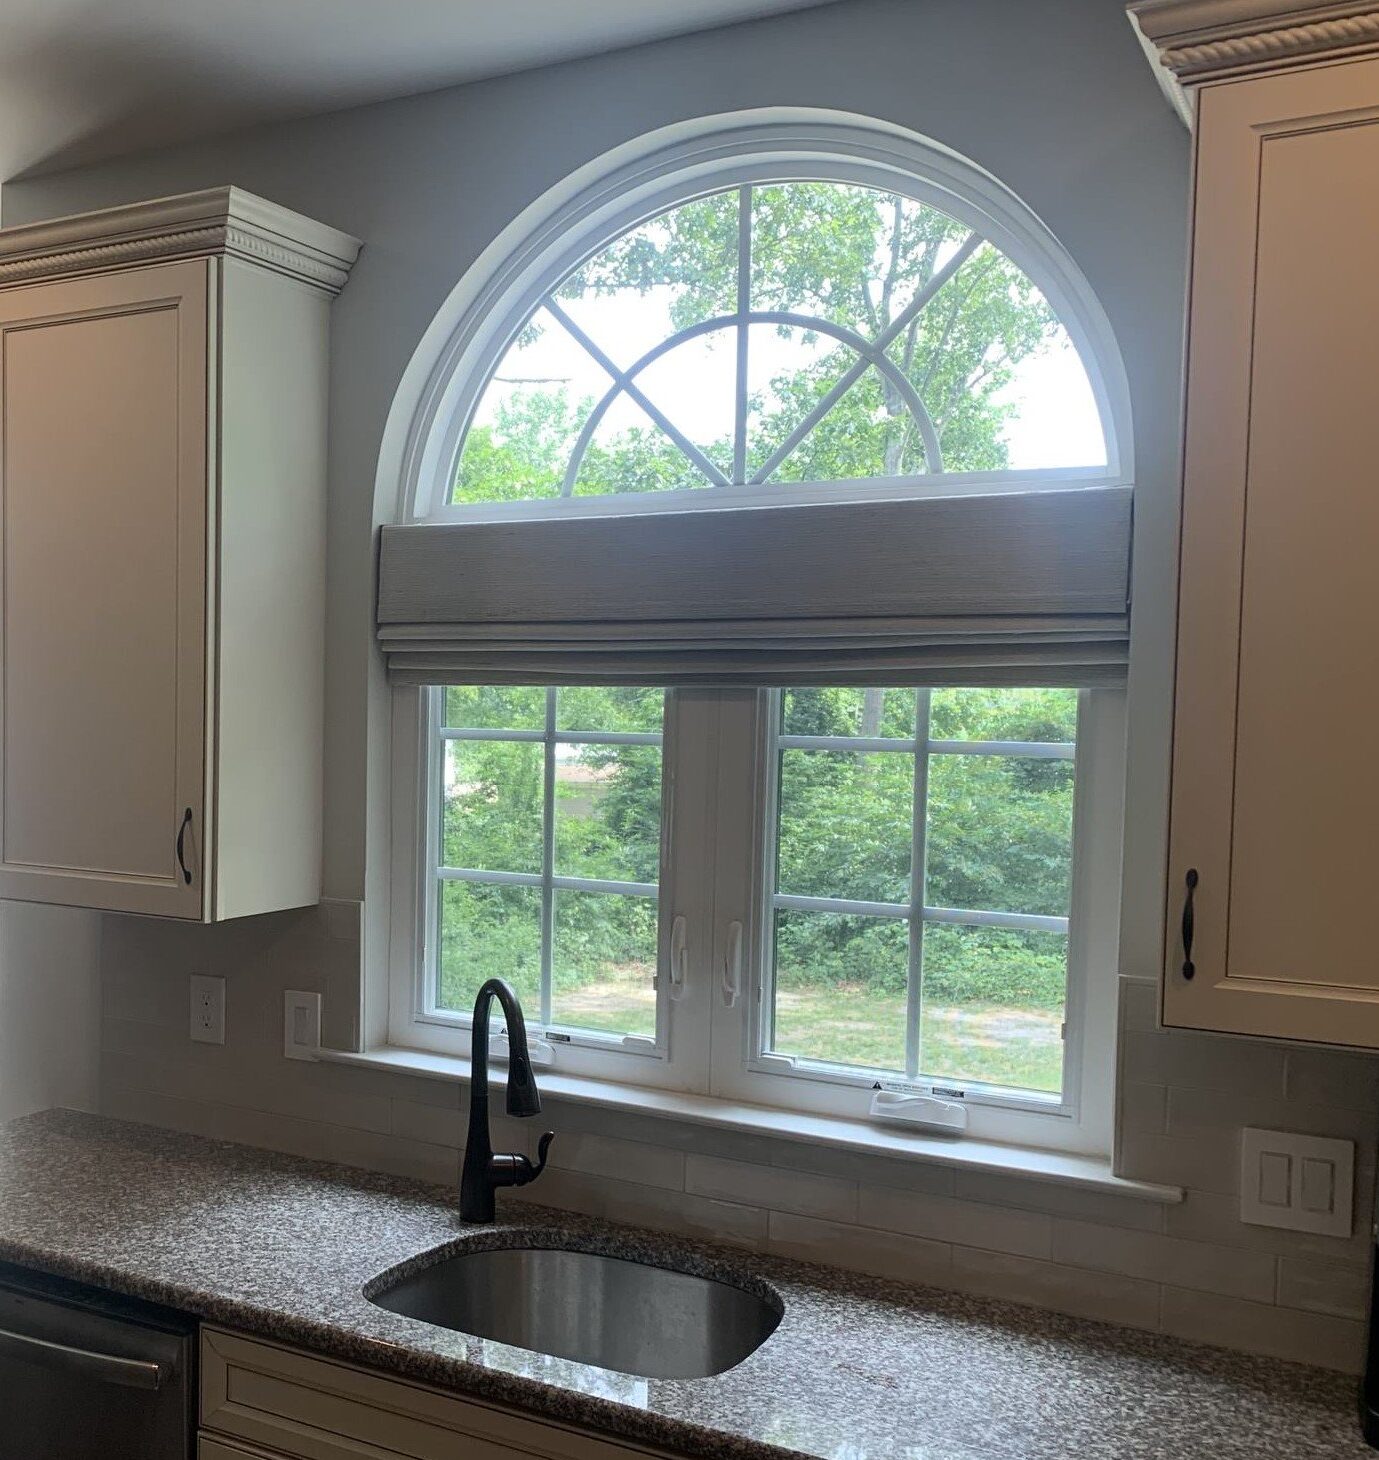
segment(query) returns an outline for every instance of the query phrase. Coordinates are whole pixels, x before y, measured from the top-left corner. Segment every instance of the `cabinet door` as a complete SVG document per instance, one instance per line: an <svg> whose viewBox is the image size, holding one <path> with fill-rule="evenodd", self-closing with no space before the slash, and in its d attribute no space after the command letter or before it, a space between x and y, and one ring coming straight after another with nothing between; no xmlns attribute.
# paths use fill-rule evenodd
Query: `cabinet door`
<svg viewBox="0 0 1379 1460"><path fill-rule="evenodd" d="M0 465L3 622L0 628L0 896L193 918L202 916L207 536L208 262L196 260L0 292Z"/></svg>
<svg viewBox="0 0 1379 1460"><path fill-rule="evenodd" d="M1362 61L1287 72L1206 88L1200 99L1191 302L1164 1011L1168 1024L1379 1048L1379 957L1375 954L1379 856L1379 456L1379 267L1379 61ZM1195 871L1192 978L1186 977L1182 921L1189 873Z"/></svg>

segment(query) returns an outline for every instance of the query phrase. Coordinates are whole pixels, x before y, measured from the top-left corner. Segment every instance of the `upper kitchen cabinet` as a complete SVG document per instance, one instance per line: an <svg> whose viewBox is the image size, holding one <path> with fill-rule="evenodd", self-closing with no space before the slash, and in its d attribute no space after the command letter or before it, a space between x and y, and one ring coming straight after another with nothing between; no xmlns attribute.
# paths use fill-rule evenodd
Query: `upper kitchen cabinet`
<svg viewBox="0 0 1379 1460"><path fill-rule="evenodd" d="M1379 340L1379 60L1379 13L1337 20L1338 5L1304 6L1196 2L1137 6L1137 18L1182 80L1196 86L1195 213L1190 294L1164 1016L1167 1025L1379 1048L1379 959L1375 953L1379 757L1373 743L1379 719L1379 482L1375 443ZM1174 31L1175 16L1186 15L1194 29Z"/></svg>
<svg viewBox="0 0 1379 1460"><path fill-rule="evenodd" d="M0 896L210 922L314 903L320 892L326 421L329 308L360 247L355 239L230 187L0 232Z"/></svg>

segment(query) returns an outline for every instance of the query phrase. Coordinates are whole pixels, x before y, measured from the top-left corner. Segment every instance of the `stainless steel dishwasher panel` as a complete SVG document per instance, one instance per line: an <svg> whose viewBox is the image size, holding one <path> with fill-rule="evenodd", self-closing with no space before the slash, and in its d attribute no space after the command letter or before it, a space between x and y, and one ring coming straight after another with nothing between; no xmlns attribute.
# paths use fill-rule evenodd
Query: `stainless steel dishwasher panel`
<svg viewBox="0 0 1379 1460"><path fill-rule="evenodd" d="M193 1386L194 1341L192 1325L166 1325L130 1316L115 1300L84 1303L56 1298L28 1288L0 1286L0 1460L190 1460L194 1435Z"/></svg>

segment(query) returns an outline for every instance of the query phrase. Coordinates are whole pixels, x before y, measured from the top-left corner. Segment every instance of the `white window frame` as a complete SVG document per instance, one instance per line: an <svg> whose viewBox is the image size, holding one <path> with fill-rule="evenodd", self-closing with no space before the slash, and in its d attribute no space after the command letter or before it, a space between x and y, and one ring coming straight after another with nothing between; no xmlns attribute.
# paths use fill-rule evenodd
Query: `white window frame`
<svg viewBox="0 0 1379 1460"><path fill-rule="evenodd" d="M538 1010L526 1010L537 1062L567 1074L637 1088L681 1090L741 1102L865 1121L874 1075L788 1064L761 1050L771 951L771 863L774 857L775 699L771 692L678 690L668 696L663 748L662 849L658 928L657 1035L654 1040L562 1031L553 1039ZM965 1085L971 1138L1094 1154L1109 1149L1113 1083L1110 1034L1114 1020L1124 736L1124 693L1117 687L1098 687L1080 694L1075 791L1063 1098ZM442 750L440 689L404 687L395 692L394 741L412 751L395 757L394 836L412 849L394 889L389 1043L464 1058L473 1032L467 1013L434 1009L436 899ZM672 975L672 938L679 966Z"/></svg>
<svg viewBox="0 0 1379 1460"><path fill-rule="evenodd" d="M932 205L977 230L1016 264L1042 292L1081 356L1100 415L1108 460L1103 468L959 474L772 486L773 505L1129 484L1133 479L1128 382L1108 319L1074 261L1027 207L996 179L947 149L890 125L819 116L807 119L698 122L652 150L634 146L611 168L591 168L537 202L496 239L458 287L433 327L450 330L422 387L401 454L401 520L450 522L655 512L763 503L761 488L732 486L630 497L450 506L447 498L465 431L494 367L515 331L559 280L623 231L694 197L756 183L822 179L876 188ZM666 732L663 850L658 943L658 1037L652 1048L610 1048L605 1040L572 1041L551 1050L557 1070L625 1084L632 1102L638 1088L701 1091L725 1099L862 1117L854 1084L780 1075L752 1057L766 948L762 920L765 805L760 786L766 696L747 691L680 690ZM1112 1146L1114 1029L1124 757L1124 689L1100 686L1084 695L1079 730L1064 1103L1053 1112L999 1100L971 1099L969 1138L1103 1155ZM433 691L397 686L392 703L388 1040L391 1045L464 1058L468 1053L467 1020L427 1018L418 951L432 863L425 822L434 792ZM745 996L728 1008L721 987L736 923L750 974ZM674 1002L666 975L672 930L683 917L687 952L683 996ZM707 846L716 827L716 856L694 862L684 848Z"/></svg>

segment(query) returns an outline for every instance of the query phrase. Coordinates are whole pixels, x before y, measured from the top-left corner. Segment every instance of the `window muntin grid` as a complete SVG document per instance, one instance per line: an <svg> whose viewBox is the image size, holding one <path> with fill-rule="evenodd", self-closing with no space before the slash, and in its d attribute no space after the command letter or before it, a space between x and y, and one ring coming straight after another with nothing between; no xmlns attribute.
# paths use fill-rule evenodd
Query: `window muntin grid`
<svg viewBox="0 0 1379 1460"><path fill-rule="evenodd" d="M1027 276L978 231L927 204L856 183L798 182L746 184L691 200L633 227L567 273L538 299L487 376L460 434L448 500L451 506L709 489L754 488L784 482L869 479L916 480L950 473L1007 469L998 461L952 460L942 437L953 428L963 458L964 387L976 393L993 370L1000 370L1012 330L980 313L992 310L991 285L1024 298L1022 357L1049 344L1067 351L1071 365L1065 397L1083 396L1100 443L1075 459L1038 462L1073 470L1106 465L1106 445L1090 381L1067 332ZM883 280L867 280L855 318L808 293L766 289L754 274L754 212L761 199L793 190L828 190L876 199L878 208L895 207L894 240L901 238L901 216L924 219L932 246L909 298ZM593 308L576 307L618 292L603 279L595 286L581 282L634 236L677 214L716 203L735 210L736 277L699 302L698 317L650 343L624 324L615 329ZM763 402L775 387L753 376L757 354L772 355L768 337L793 339L803 362L820 340L832 346L831 367L807 387L814 397L794 420L784 408L769 432L762 425ZM691 346L715 344L713 370L731 378L731 423L712 444L686 424L684 399L709 395L712 382L682 380L672 401L651 387L652 377ZM570 352L566 364L540 368L573 371L592 362L598 382L581 401L541 406L541 420L503 426L503 412L524 398L519 387L559 385L559 375L523 376L523 354L542 333L556 336ZM870 466L839 466L831 448L810 448L811 439L828 433L857 391L879 393L880 407L901 433ZM613 440L626 440L629 431L660 452L653 466L589 461ZM942 379L943 354L957 354L948 341L985 330L964 383ZM932 312L943 321L931 350L915 356L915 328ZM508 450L501 475L473 465L494 452ZM621 436L603 437L621 411Z"/></svg>
<svg viewBox="0 0 1379 1460"><path fill-rule="evenodd" d="M664 741L662 731L581 729L562 725L562 692L555 687L513 692L538 696L540 725L450 724L446 696L437 695L439 722L435 729L440 771L436 778L437 864L433 867L436 955L431 972L427 1010L467 1019L478 984L496 970L482 958L465 960L448 991L447 932L463 934L463 921L447 931L447 885L523 891L537 923L532 987L522 987L523 979L515 978L533 1024L595 1038L654 1039L657 1035L654 988L659 880L564 874L558 869L562 772L584 748L646 748L660 759ZM595 896L640 901L650 905L646 990L650 1004L633 1021L637 1027L619 1028L564 1017L557 996L561 894L571 897ZM460 772L449 760L450 748L467 745L526 747L540 763L539 827L529 844L533 851L526 868L467 865L463 857L451 858L448 851L463 848L464 836L451 836L446 812ZM659 818L660 777L657 773L656 799ZM663 715L665 697L657 691Z"/></svg>
<svg viewBox="0 0 1379 1460"><path fill-rule="evenodd" d="M932 690L913 690L913 734L833 735L786 733L786 692L777 696L771 752L774 781L771 872L765 934L767 962L759 1040L762 1055L783 1056L803 1072L812 1068L837 1075L953 1085L1027 1096L1062 1098L1066 1074L1060 1048L1058 1084L992 1079L931 1063L924 1049L926 928L1003 929L1029 939L1052 936L1062 939L1063 993L1066 1001L1074 825L1070 801L1066 821L1067 855L1063 912L1019 911L996 907L947 906L929 902L930 770L937 759L958 757L1066 764L1071 772L1076 761L1076 740L939 738L932 735ZM907 827L909 896L904 899L798 894L779 890L787 758L791 752L835 756L907 758L914 764ZM780 931L782 914L810 914L905 926L903 1029L890 1032L890 1060L804 1053L781 1039ZM847 1012L847 992L836 1006L841 1017ZM875 693L891 696L907 692L887 690ZM1065 1026L1057 1019L1060 1046ZM876 960L884 971L885 954Z"/></svg>

